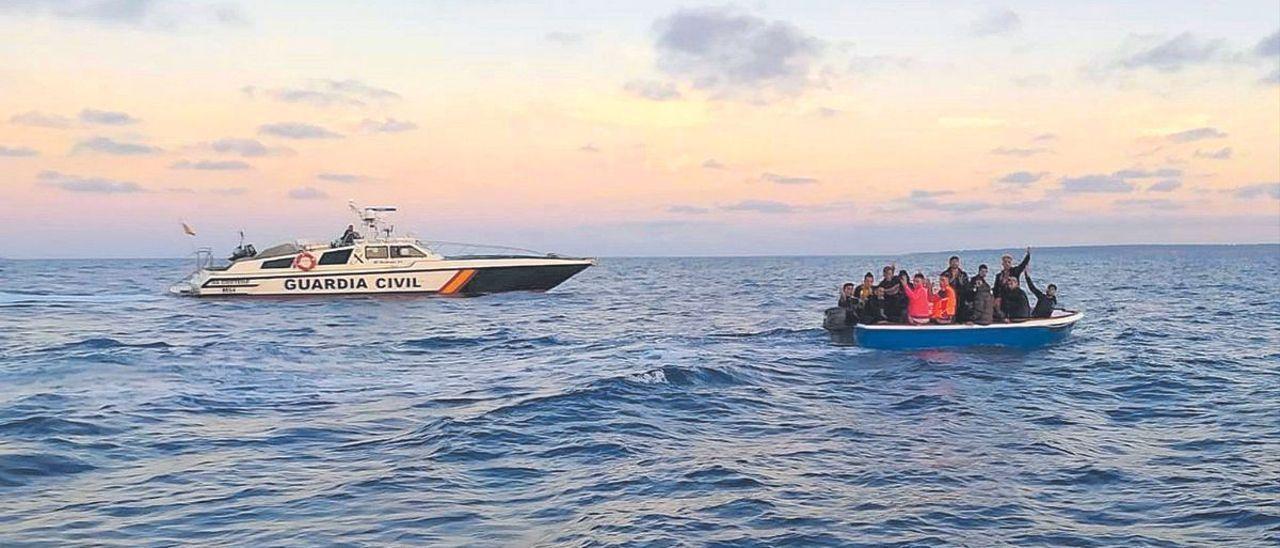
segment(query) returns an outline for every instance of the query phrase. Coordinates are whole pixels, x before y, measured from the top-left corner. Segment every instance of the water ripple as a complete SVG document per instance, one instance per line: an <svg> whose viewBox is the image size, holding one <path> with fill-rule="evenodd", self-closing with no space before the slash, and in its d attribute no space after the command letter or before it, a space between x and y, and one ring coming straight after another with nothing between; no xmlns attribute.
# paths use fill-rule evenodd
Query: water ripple
<svg viewBox="0 0 1280 548"><path fill-rule="evenodd" d="M818 325L836 284L892 260L904 265L941 265L949 253L887 258L609 259L549 294L461 299L380 298L201 301L163 297L165 285L188 267L183 261L0 261L0 544L491 545L923 546L1012 544L1101 546L1274 545L1280 538L1280 406L1280 320L1272 300L1248 288L1280 276L1280 247L1236 247L1061 249L1036 252L1036 276L1061 286L1064 303L1090 311L1068 345L1036 350L885 352L833 345ZM964 254L968 263L994 262L994 254Z"/></svg>

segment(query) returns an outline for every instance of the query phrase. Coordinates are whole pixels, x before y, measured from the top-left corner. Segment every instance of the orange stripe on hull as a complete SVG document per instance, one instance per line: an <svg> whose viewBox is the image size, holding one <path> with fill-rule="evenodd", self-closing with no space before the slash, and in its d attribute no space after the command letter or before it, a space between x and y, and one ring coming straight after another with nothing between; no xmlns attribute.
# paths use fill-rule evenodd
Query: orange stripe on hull
<svg viewBox="0 0 1280 548"><path fill-rule="evenodd" d="M449 295L455 294L466 286L466 285L474 276L477 270L471 269L465 269L457 272L440 290L440 294Z"/></svg>

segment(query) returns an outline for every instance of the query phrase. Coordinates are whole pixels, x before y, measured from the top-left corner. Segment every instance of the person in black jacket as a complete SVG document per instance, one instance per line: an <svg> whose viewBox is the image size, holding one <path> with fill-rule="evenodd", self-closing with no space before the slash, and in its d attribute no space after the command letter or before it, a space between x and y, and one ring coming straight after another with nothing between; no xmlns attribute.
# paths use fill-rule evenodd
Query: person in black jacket
<svg viewBox="0 0 1280 548"><path fill-rule="evenodd" d="M355 240L360 239L360 234L356 232L353 225L348 225L348 226L338 241L338 246L341 247L354 245Z"/></svg>
<svg viewBox="0 0 1280 548"><path fill-rule="evenodd" d="M854 295L856 286L852 283L844 283L842 286L837 306L842 308L851 309L855 309L857 306L856 300Z"/></svg>
<svg viewBox="0 0 1280 548"><path fill-rule="evenodd" d="M1056 294L1057 288L1055 284L1049 284L1046 288L1046 292L1041 292L1034 284L1030 276L1029 268L1024 274L1028 287L1037 298L1037 302L1031 316L1034 318L1048 318L1052 316L1053 310L1057 308L1057 303Z"/></svg>
<svg viewBox="0 0 1280 548"><path fill-rule="evenodd" d="M1001 261L1002 270L995 277L992 283L992 289L995 300L995 306L997 311L1002 311L1003 307L1001 303L1005 292L1008 287L1007 278L1012 277L1016 282L1021 276L1025 268L1028 266L1030 258L1030 247L1027 247L1025 256L1019 264L1014 267L1012 256L1007 254L1002 256Z"/></svg>
<svg viewBox="0 0 1280 548"><path fill-rule="evenodd" d="M948 268L941 273L947 275L957 298L955 321L960 322L968 321L972 298L969 294L970 277L961 267L961 262L959 256L950 256Z"/></svg>
<svg viewBox="0 0 1280 548"><path fill-rule="evenodd" d="M884 312L884 289L875 286L872 296L863 301L863 306L859 312L859 322L865 324L874 324L887 322L889 321Z"/></svg>
<svg viewBox="0 0 1280 548"><path fill-rule="evenodd" d="M1030 317L1031 312L1026 293L1019 288L1018 278L1012 277L1005 278L1006 287L1000 300L1000 310L1003 321L1007 323L1012 320L1022 320Z"/></svg>
<svg viewBox="0 0 1280 548"><path fill-rule="evenodd" d="M906 323L906 300L901 290L899 277L894 275L894 266L885 266L883 270L883 279L878 285L883 294L882 307L883 314L890 322L899 323Z"/></svg>

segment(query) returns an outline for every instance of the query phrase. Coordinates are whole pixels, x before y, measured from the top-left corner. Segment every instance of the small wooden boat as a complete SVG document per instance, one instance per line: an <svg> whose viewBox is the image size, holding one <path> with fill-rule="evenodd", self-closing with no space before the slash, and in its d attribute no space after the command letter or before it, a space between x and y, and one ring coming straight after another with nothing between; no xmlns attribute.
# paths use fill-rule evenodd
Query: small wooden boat
<svg viewBox="0 0 1280 548"><path fill-rule="evenodd" d="M1055 310L1052 317L1030 319L1008 323L994 323L989 325L959 324L946 325L860 324L855 326L841 325L834 313L829 314L824 326L836 340L852 342L867 348L895 350L981 346L993 346L1027 348L1046 346L1061 342L1069 336L1074 326L1085 315L1078 311Z"/></svg>

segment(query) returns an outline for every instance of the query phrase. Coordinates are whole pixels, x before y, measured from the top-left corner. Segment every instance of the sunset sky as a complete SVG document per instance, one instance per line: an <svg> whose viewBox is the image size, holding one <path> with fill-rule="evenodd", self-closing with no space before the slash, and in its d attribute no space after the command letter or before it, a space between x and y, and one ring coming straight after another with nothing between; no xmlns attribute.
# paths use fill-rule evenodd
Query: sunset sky
<svg viewBox="0 0 1280 548"><path fill-rule="evenodd" d="M8 0L0 9L0 257L177 257L202 244L228 252L241 228L259 248L297 237L331 240L349 221L346 200L403 208L396 225L426 239L473 241L589 255L851 254L1078 244L1280 242L1280 5L1275 1L888 2L814 1L703 4L682 2L318 1ZM182 235L179 221L195 226L197 238Z"/></svg>

